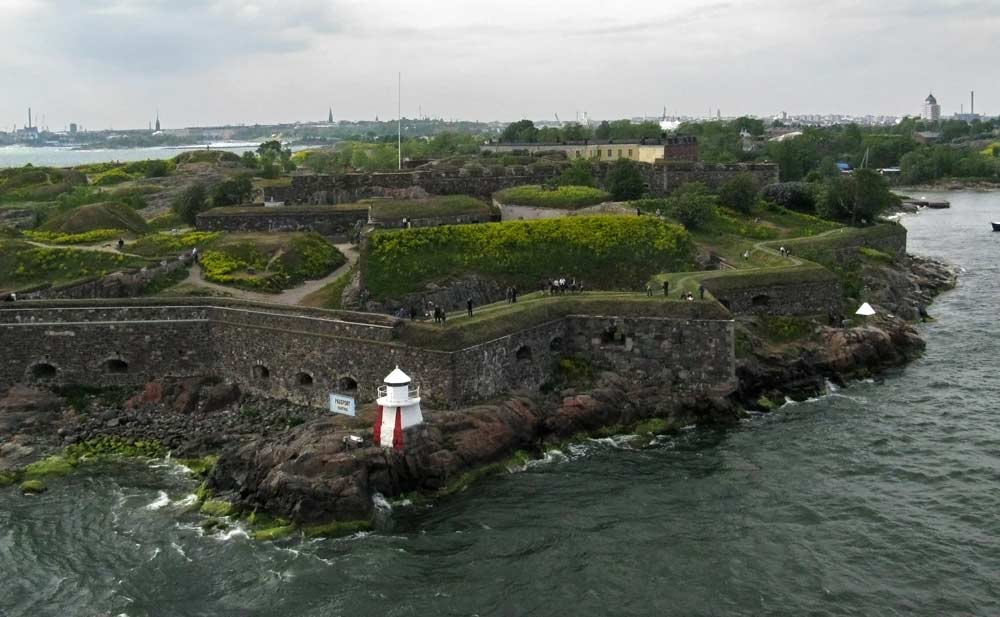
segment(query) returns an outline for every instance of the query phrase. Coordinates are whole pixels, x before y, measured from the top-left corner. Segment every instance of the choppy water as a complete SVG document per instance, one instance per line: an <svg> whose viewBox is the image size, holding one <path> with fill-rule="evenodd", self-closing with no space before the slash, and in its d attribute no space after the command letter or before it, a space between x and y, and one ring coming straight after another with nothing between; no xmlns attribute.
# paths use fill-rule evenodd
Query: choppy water
<svg viewBox="0 0 1000 617"><path fill-rule="evenodd" d="M393 531L336 540L254 543L239 533L203 535L179 503L193 488L191 481L169 469L112 470L53 481L49 493L29 499L9 490L0 492L0 615L12 617L58 615L399 615L789 615L1000 615L1000 382L996 374L1000 351L998 311L1000 233L989 232L989 219L1000 218L1000 194L951 193L953 208L907 217L912 252L946 259L965 269L959 288L940 298L931 311L939 320L922 328L929 344L925 357L881 382L858 384L815 401L790 405L725 432L693 430L643 449L626 449L609 440L584 444L519 473L492 479L430 507L395 510Z"/></svg>

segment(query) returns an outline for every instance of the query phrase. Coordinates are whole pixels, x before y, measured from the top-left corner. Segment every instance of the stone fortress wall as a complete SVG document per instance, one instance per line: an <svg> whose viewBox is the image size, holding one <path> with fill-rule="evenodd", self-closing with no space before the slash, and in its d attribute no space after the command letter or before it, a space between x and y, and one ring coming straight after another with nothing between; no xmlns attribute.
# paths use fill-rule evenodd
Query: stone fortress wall
<svg viewBox="0 0 1000 617"><path fill-rule="evenodd" d="M557 360L566 355L582 356L596 368L620 371L631 378L670 385L679 392L727 393L735 387L732 321L718 320L569 316L457 351L421 349L401 344L395 337L396 320L369 314L285 308L225 299L192 299L188 301L18 302L0 307L0 391L20 382L66 385L72 384L137 386L164 376L216 375L251 392L321 408L327 407L329 392L351 393L362 402L372 401L384 375L398 364L413 377L431 409L474 404L520 388L535 389L551 379Z"/></svg>

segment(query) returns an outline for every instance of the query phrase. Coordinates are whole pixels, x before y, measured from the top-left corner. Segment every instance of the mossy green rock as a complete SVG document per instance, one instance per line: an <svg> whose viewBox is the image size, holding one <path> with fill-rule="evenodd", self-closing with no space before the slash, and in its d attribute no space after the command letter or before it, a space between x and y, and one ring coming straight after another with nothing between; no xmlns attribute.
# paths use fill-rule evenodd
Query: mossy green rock
<svg viewBox="0 0 1000 617"><path fill-rule="evenodd" d="M57 475L69 473L73 470L73 465L67 458L60 456L52 456L31 464L26 467L24 471L26 477L33 478L50 475Z"/></svg>
<svg viewBox="0 0 1000 617"><path fill-rule="evenodd" d="M372 529L372 522L365 520L356 520L354 521L334 521L329 523L312 525L303 528L304 534L308 537L341 537L364 531L368 531Z"/></svg>
<svg viewBox="0 0 1000 617"><path fill-rule="evenodd" d="M200 510L201 513L209 516L220 517L230 516L234 510L232 503L220 500L208 500L202 503Z"/></svg>
<svg viewBox="0 0 1000 617"><path fill-rule="evenodd" d="M47 488L41 480L33 479L35 480L27 480L21 483L19 489L26 494L38 494L47 490Z"/></svg>
<svg viewBox="0 0 1000 617"><path fill-rule="evenodd" d="M651 418L638 424L634 429L635 433L642 435L649 434L654 435L667 432L669 428L669 424L665 419L659 418Z"/></svg>
<svg viewBox="0 0 1000 617"><path fill-rule="evenodd" d="M766 411L770 411L776 408L777 406L775 403L765 396L761 396L756 402L756 406L762 410Z"/></svg>
<svg viewBox="0 0 1000 617"><path fill-rule="evenodd" d="M292 534L296 531L296 526L291 524L289 525L274 527L254 531L252 535L255 540L264 541L270 541L280 539L288 536Z"/></svg>
<svg viewBox="0 0 1000 617"><path fill-rule="evenodd" d="M17 483L18 476L15 472L11 471L0 471L0 488L4 487L11 486Z"/></svg>

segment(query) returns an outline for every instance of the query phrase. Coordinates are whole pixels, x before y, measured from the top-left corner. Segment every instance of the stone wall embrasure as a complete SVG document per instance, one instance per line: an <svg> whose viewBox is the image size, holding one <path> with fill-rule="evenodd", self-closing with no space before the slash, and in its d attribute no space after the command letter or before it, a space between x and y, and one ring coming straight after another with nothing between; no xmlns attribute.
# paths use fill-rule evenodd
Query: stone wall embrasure
<svg viewBox="0 0 1000 617"><path fill-rule="evenodd" d="M375 317L368 322L351 320L352 313L298 310L228 300L198 304L144 302L88 306L82 303L18 303L0 308L0 390L22 381L50 384L139 385L159 377L214 374L249 391L317 407L327 407L329 392L353 393L362 403L373 400L383 376L397 364L410 373L431 409L472 404L520 388L535 389L549 379L558 358L566 354L583 356L598 366L621 371L640 380L669 384L679 391L731 391L733 382L732 329L729 321L596 317L566 317L455 352L413 348L394 342L391 320ZM607 333L609 323L618 323L626 338L619 340Z"/></svg>

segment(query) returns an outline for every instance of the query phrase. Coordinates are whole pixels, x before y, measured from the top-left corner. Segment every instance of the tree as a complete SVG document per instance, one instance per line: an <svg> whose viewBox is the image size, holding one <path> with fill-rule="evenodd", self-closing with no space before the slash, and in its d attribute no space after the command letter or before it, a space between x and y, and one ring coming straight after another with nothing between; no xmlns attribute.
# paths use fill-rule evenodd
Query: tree
<svg viewBox="0 0 1000 617"><path fill-rule="evenodd" d="M724 184L719 193L719 200L724 206L743 213L748 214L752 211L757 202L759 190L758 185L754 177L746 173L741 173Z"/></svg>
<svg viewBox="0 0 1000 617"><path fill-rule="evenodd" d="M607 177L607 189L616 201L624 201L638 199L645 192L645 181L639 168L632 160L622 158L616 160L612 165Z"/></svg>
<svg viewBox="0 0 1000 617"><path fill-rule="evenodd" d="M829 179L824 185L822 194L817 204L817 213L822 217L855 225L862 224L872 224L882 212L892 204L894 198L884 180L877 172L867 169L858 169L850 176L843 176Z"/></svg>
<svg viewBox="0 0 1000 617"><path fill-rule="evenodd" d="M272 156L276 158L280 157L282 146L280 141L276 140L270 140L260 144L257 149L257 153L262 157L270 154Z"/></svg>
<svg viewBox="0 0 1000 617"><path fill-rule="evenodd" d="M591 163L587 159L579 158L572 161L568 167L566 167L556 181L556 184L560 186L594 186L595 182L592 171Z"/></svg>
<svg viewBox="0 0 1000 617"><path fill-rule="evenodd" d="M812 214L816 212L816 194L815 187L806 182L784 182L767 185L761 192L761 196L766 200L785 208L805 213Z"/></svg>
<svg viewBox="0 0 1000 617"><path fill-rule="evenodd" d="M146 163L145 176L147 178L158 178L167 176L170 168L166 160L151 160Z"/></svg>
<svg viewBox="0 0 1000 617"><path fill-rule="evenodd" d="M241 175L235 178L228 179L215 186L212 192L212 203L214 207L237 205L247 202L252 194L253 188L250 179L246 176Z"/></svg>
<svg viewBox="0 0 1000 617"><path fill-rule="evenodd" d="M252 151L247 151L242 154L241 160L244 166L250 169L257 169L258 165L258 158L256 154Z"/></svg>
<svg viewBox="0 0 1000 617"><path fill-rule="evenodd" d="M196 221L196 215L207 208L207 197L204 185L199 183L187 187L175 200L172 205L172 208L179 218L189 224L194 225Z"/></svg>
<svg viewBox="0 0 1000 617"><path fill-rule="evenodd" d="M509 124L502 133L500 139L505 142L527 142L529 143L537 141L537 136L538 130L531 120L525 119Z"/></svg>
<svg viewBox="0 0 1000 617"><path fill-rule="evenodd" d="M594 134L595 139L602 140L607 140L611 138L611 126L609 122L605 120L606 121L602 121L595 131Z"/></svg>
<svg viewBox="0 0 1000 617"><path fill-rule="evenodd" d="M703 183L687 183L676 190L667 200L669 207L670 215L689 229L696 229L703 226L713 215L716 203L716 199Z"/></svg>

